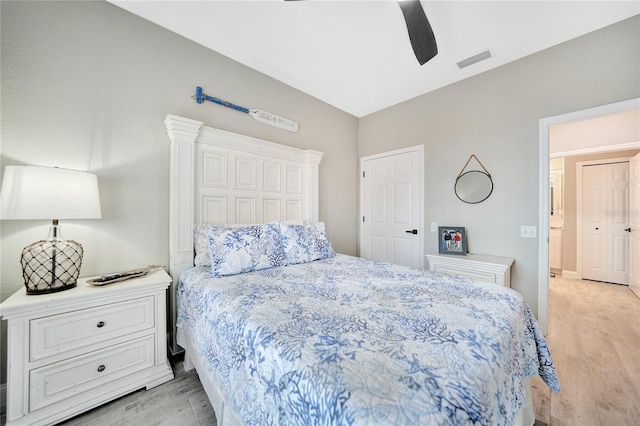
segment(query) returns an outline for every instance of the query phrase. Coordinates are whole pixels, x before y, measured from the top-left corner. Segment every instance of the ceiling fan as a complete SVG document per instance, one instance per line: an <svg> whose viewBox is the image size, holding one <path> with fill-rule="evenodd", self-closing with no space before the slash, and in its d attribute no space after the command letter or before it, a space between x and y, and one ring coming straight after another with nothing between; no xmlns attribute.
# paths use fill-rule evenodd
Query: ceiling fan
<svg viewBox="0 0 640 426"><path fill-rule="evenodd" d="M403 13L405 19L409 37L413 50L420 65L424 65L428 61L437 55L438 51L434 34L430 24L419 0L407 0L403 1L397 1Z"/></svg>
<svg viewBox="0 0 640 426"><path fill-rule="evenodd" d="M402 11L406 24L410 41L415 55L420 65L424 65L428 61L437 55L438 51L434 34L423 8L419 0L399 0L398 3ZM294 0L285 0L288 1L296 1Z"/></svg>

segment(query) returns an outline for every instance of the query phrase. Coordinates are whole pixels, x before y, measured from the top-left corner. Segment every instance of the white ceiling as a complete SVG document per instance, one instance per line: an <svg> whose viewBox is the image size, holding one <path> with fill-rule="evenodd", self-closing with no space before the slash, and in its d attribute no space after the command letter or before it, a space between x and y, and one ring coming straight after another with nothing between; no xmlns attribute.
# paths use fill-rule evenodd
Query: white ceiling
<svg viewBox="0 0 640 426"><path fill-rule="evenodd" d="M357 117L361 117L595 30L640 13L640 2L634 0L620 1L453 1L421 1L435 34L440 54L423 66L419 65L411 49L402 13L394 0L310 0L306 1L254 0L167 1L163 0L107 0L118 6L332 105ZM492 58L460 70L456 63L490 48Z"/></svg>

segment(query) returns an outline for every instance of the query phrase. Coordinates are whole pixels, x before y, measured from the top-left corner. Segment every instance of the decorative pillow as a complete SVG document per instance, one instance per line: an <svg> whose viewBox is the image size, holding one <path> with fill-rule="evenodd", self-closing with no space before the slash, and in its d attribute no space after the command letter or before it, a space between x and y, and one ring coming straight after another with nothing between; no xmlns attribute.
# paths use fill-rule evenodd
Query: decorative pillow
<svg viewBox="0 0 640 426"><path fill-rule="evenodd" d="M213 276L225 276L285 265L282 244L282 240L278 223L273 221L272 223L234 228L228 228L212 226L208 230L209 246L209 251Z"/></svg>
<svg viewBox="0 0 640 426"><path fill-rule="evenodd" d="M194 226L194 251L195 249L194 264L196 266L211 266L211 261L209 251L209 243L208 234L209 230L212 225L208 224L200 223L196 223Z"/></svg>
<svg viewBox="0 0 640 426"><path fill-rule="evenodd" d="M325 230L325 225L322 221L314 224L305 225L287 224L281 223L280 228L286 264L293 264L304 263L316 260L328 258L335 256L335 252L332 247Z"/></svg>
<svg viewBox="0 0 640 426"><path fill-rule="evenodd" d="M234 228L252 226L254 224L237 224L215 225L203 223L196 223L194 226L194 249L195 253L194 258L194 266L211 266L211 260L209 252L209 239L208 235L210 227Z"/></svg>

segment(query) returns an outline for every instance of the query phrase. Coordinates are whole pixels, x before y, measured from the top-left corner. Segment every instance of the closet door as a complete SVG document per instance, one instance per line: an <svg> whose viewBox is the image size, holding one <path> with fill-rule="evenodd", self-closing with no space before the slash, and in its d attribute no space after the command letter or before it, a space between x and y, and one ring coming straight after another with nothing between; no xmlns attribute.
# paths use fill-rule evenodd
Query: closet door
<svg viewBox="0 0 640 426"><path fill-rule="evenodd" d="M423 169L422 171L423 151L420 147L386 153L361 159L362 174L361 187L361 197L362 215L360 243L360 256L366 259L389 262L419 268L423 267L422 246L424 238L422 234L423 212L422 193Z"/></svg>
<svg viewBox="0 0 640 426"><path fill-rule="evenodd" d="M628 241L628 199L629 177L629 162L625 161L616 163L589 165L583 166L582 173L583 182L582 191L582 257L583 261L582 278L592 280L623 284L628 284L628 266L629 262Z"/></svg>

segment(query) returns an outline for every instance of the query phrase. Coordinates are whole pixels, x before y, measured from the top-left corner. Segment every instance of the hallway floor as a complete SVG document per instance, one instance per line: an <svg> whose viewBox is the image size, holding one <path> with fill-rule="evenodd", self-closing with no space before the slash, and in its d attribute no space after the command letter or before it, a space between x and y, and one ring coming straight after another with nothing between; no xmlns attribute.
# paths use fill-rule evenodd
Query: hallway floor
<svg viewBox="0 0 640 426"><path fill-rule="evenodd" d="M559 395L554 393L537 377L532 380L536 419L536 424L561 425L603 425L640 425L640 299L626 286L588 281L564 279L559 276L550 279L549 298L549 334L546 338L558 373L561 390Z"/></svg>

